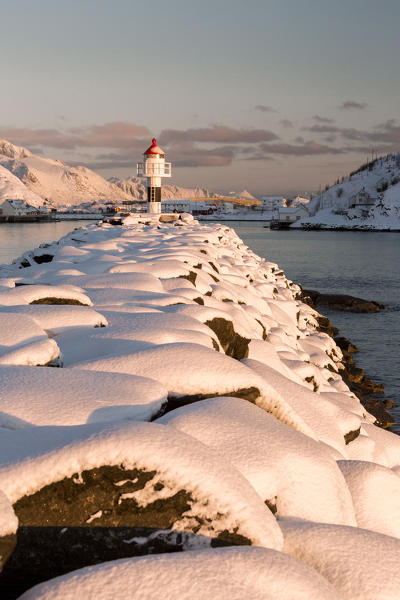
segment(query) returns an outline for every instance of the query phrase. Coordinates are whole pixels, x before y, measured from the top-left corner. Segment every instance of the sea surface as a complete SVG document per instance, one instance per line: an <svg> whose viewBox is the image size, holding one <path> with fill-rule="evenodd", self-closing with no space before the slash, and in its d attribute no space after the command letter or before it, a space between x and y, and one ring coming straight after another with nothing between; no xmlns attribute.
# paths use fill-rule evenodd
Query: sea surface
<svg viewBox="0 0 400 600"><path fill-rule="evenodd" d="M76 220L72 221L56 221L32 223L0 223L0 264L9 264L25 252L39 246L43 242L49 243L58 240L69 232L76 228L94 222L85 220Z"/></svg>
<svg viewBox="0 0 400 600"><path fill-rule="evenodd" d="M400 433L400 233L305 231L276 231L264 228L262 223L252 222L225 222L233 227L246 244L257 254L279 265L290 279L306 288L328 293L342 293L382 302L386 305L386 309L374 314L358 314L320 309L340 330L340 334L351 340L361 351L354 356L358 367L365 369L366 375L374 381L384 383L386 390L385 396L395 401L399 406L391 410L398 423L392 428Z"/></svg>
<svg viewBox="0 0 400 600"><path fill-rule="evenodd" d="M384 383L387 397L399 404L392 412L397 420L396 430L400 432L400 233L313 231L273 231L264 227L262 222L223 222L232 227L254 252L270 261L278 263L290 279L306 288L328 293L342 293L382 302L386 305L386 309L376 314L359 314L322 310L339 329L341 334L356 344L360 351L355 357L357 365L365 369L367 376L375 381ZM0 225L0 263L10 263L24 252L38 246L41 242L51 242L59 239L70 231L94 221L67 221Z"/></svg>

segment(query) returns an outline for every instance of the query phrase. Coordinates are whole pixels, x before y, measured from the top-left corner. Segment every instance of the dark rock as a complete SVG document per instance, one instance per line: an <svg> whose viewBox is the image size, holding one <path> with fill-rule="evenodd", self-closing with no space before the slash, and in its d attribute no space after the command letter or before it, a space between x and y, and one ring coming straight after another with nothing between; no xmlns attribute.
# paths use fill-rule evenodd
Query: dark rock
<svg viewBox="0 0 400 600"><path fill-rule="evenodd" d="M44 263L48 263L52 261L54 257L54 255L46 254L41 254L43 255L34 256L33 258L36 263L40 264Z"/></svg>
<svg viewBox="0 0 400 600"><path fill-rule="evenodd" d="M251 340L241 336L235 332L232 322L220 317L216 317L210 321L206 321L205 324L216 334L225 354L239 360L247 357L249 353L248 346Z"/></svg>
<svg viewBox="0 0 400 600"><path fill-rule="evenodd" d="M254 386L249 388L241 388L230 392L220 393L215 392L207 394L203 394L187 395L178 397L174 396L169 396L166 404L164 404L159 413L152 418L152 422L165 414L183 406L204 400L209 398L222 397L231 397L242 398L254 404L260 395L260 390Z"/></svg>
<svg viewBox="0 0 400 600"><path fill-rule="evenodd" d="M326 333L331 337L335 337L339 332L339 330L335 327L332 324L328 318L322 315L318 315L316 318L318 322L318 327L319 331Z"/></svg>
<svg viewBox="0 0 400 600"><path fill-rule="evenodd" d="M358 429L351 431L344 435L345 443L347 445L354 440L360 435L360 432L361 428L359 427Z"/></svg>
<svg viewBox="0 0 400 600"><path fill-rule="evenodd" d="M341 336L339 337L335 337L334 340L337 345L342 351L343 352L351 353L351 354L360 352L359 351L359 349L350 341L346 338Z"/></svg>
<svg viewBox="0 0 400 600"><path fill-rule="evenodd" d="M340 294L327 294L321 293L315 290L307 290L302 290L303 298L309 304L316 306L325 306L332 310L336 310L359 313L375 313L385 308L385 304L375 301L371 301L348 295Z"/></svg>
<svg viewBox="0 0 400 600"><path fill-rule="evenodd" d="M225 518L222 513L211 511L205 520L193 516L191 526L183 531L173 529L174 524L180 521L196 502L194 495L190 490L181 489L165 497L165 486L155 472L142 469L125 469L121 464L91 469L46 486L30 496L24 496L13 505L20 524L17 535L17 544L0 577L0 598L16 598L25 590L38 583L82 567L120 558L156 553L180 551L203 536L196 535L202 525L206 525L210 535L207 542L214 546L251 544L250 540L238 533L238 529L224 530L218 527L219 520ZM146 504L135 499L135 495L145 488L153 487L153 498Z"/></svg>
<svg viewBox="0 0 400 600"><path fill-rule="evenodd" d="M188 275L181 275L177 277L188 279L186 280L190 281L194 286L195 284L195 283L197 275L198 274L193 271L190 271Z"/></svg>
<svg viewBox="0 0 400 600"><path fill-rule="evenodd" d="M62 298L50 297L44 297L46 298L41 298L30 302L31 305L36 304L61 305L72 305L87 306L87 305L75 299Z"/></svg>

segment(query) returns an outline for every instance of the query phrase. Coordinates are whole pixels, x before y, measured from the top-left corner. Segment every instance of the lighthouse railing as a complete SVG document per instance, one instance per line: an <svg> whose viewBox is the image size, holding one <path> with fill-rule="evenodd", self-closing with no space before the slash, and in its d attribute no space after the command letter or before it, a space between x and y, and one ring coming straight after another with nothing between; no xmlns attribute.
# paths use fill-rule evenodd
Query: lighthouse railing
<svg viewBox="0 0 400 600"><path fill-rule="evenodd" d="M171 163L162 163L162 164L143 162L145 163L137 163L137 176L151 176L170 177L172 171L171 167Z"/></svg>

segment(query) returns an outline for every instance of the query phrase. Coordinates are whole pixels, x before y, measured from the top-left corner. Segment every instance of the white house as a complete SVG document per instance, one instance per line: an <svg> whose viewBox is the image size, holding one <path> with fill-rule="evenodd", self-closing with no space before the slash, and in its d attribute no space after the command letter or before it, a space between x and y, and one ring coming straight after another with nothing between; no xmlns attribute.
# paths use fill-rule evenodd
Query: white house
<svg viewBox="0 0 400 600"><path fill-rule="evenodd" d="M234 211L234 205L230 202L224 202L220 204L217 209L217 212L221 214L232 214Z"/></svg>
<svg viewBox="0 0 400 600"><path fill-rule="evenodd" d="M350 198L349 205L350 208L361 207L370 207L374 205L376 201L376 198L371 197L369 193L363 188L359 192L355 194Z"/></svg>
<svg viewBox="0 0 400 600"><path fill-rule="evenodd" d="M254 210L268 211L275 210L279 207L283 205L283 197L268 196L265 196L261 197L261 205L257 206L254 207Z"/></svg>
<svg viewBox="0 0 400 600"><path fill-rule="evenodd" d="M278 213L278 218L279 222L284 223L293 223L302 218L309 217L309 212L306 206L299 204L298 206L292 207L287 207L279 208Z"/></svg>
<svg viewBox="0 0 400 600"><path fill-rule="evenodd" d="M41 214L41 212L39 209L28 204L22 199L6 199L0 206L0 216L37 216Z"/></svg>

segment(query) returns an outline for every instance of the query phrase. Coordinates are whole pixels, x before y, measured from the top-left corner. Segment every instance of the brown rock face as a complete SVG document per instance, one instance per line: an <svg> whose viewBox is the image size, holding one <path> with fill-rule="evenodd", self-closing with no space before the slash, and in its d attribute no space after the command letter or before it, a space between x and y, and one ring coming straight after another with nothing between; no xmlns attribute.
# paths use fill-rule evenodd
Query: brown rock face
<svg viewBox="0 0 400 600"><path fill-rule="evenodd" d="M33 495L21 497L14 506L20 525L17 534L17 545L0 576L0 598L16 598L25 590L39 582L85 566L115 559L152 553L182 551L190 544L202 541L212 546L251 544L250 540L239 534L236 529L228 531L217 525L224 515L209 509L206 519L196 516L196 511L188 514L198 504L191 491L177 488L171 489L162 482L156 472L139 469L125 469L121 464L88 470L44 487ZM0 542L0 552L11 554L13 541L3 538ZM201 502L202 514L208 510ZM201 528L207 533L206 537L199 532Z"/></svg>
<svg viewBox="0 0 400 600"><path fill-rule="evenodd" d="M385 308L384 304L376 301L372 301L348 295L340 294L327 294L321 293L315 290L307 290L303 289L303 299L308 299L308 303L317 306L325 306L333 310L361 313L375 313Z"/></svg>
<svg viewBox="0 0 400 600"><path fill-rule="evenodd" d="M232 322L221 317L217 317L204 323L216 334L221 345L226 355L230 356L238 360L248 357L249 351L248 346L251 340L241 336L235 332Z"/></svg>

